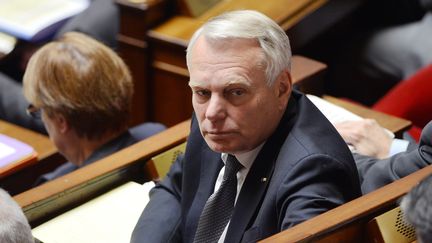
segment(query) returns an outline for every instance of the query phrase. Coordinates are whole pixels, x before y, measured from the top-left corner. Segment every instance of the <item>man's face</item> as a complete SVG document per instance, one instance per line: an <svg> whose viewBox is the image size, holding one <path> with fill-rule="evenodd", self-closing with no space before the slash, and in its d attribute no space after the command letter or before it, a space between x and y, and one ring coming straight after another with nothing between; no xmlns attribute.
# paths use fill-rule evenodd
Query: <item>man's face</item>
<svg viewBox="0 0 432 243"><path fill-rule="evenodd" d="M215 151L234 154L252 150L267 139L275 129L279 122L287 103L291 91L289 72L283 72L271 87L266 84L265 67L262 62L264 55L258 43L254 40L236 39L209 43L206 38L201 36L194 45L189 62L190 80L189 84L193 93L192 101L202 135L210 148Z"/></svg>

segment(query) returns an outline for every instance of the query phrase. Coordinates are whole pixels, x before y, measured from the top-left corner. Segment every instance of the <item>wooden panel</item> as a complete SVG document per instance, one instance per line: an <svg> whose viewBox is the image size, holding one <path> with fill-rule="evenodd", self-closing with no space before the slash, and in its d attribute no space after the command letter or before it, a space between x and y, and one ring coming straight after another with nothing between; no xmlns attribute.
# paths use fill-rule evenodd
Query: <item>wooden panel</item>
<svg viewBox="0 0 432 243"><path fill-rule="evenodd" d="M148 29L162 22L169 15L168 8L168 2L164 0L152 0L140 1L120 0L116 0L117 5L119 6L120 12L120 33L123 35L140 40L146 41L146 33Z"/></svg>
<svg viewBox="0 0 432 243"><path fill-rule="evenodd" d="M118 52L129 68L133 77L135 88L132 107L132 112L130 125L136 125L146 121L150 120L149 114L150 106L149 102L151 93L149 91L148 79L149 59L149 51L147 41L147 30L152 27L161 22L168 16L168 2L164 0L130 1L126 0L117 0L116 2L120 10L120 33L118 36L119 45Z"/></svg>
<svg viewBox="0 0 432 243"><path fill-rule="evenodd" d="M154 107L153 114L153 119L166 125L167 126L175 125L179 121L190 118L193 110L191 101L192 93L188 85L188 76L183 76L181 70L173 70L168 66L160 66L161 69L155 69L153 74L159 78L153 83L153 103L152 107ZM170 69L170 71L166 70Z"/></svg>
<svg viewBox="0 0 432 243"><path fill-rule="evenodd" d="M145 121L149 120L149 89L147 79L148 71L148 50L145 42L135 42L135 43L126 37L122 36L119 36L119 40L123 40L119 44L119 54L125 62L129 68L134 82L134 93L132 101L132 110L129 124L132 126L137 125Z"/></svg>

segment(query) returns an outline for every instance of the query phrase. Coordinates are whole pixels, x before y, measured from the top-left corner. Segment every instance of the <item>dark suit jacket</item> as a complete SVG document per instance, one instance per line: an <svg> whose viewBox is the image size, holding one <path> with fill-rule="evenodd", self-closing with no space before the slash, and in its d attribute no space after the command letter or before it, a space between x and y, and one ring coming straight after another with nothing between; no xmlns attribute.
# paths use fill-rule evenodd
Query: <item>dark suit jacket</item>
<svg viewBox="0 0 432 243"><path fill-rule="evenodd" d="M283 118L274 134L268 139L255 160L245 180L235 206L226 237L226 242L254 242L276 233L340 205L360 195L360 189L357 171L351 154L346 145L334 128L304 95L293 92ZM200 133L196 119L193 118L184 159L176 160L165 180L151 191L150 200L133 232L131 242L192 242L194 237L199 217L207 199L213 192L216 178L223 165L220 154L214 152L208 147ZM261 179L268 178L267 182Z"/></svg>
<svg viewBox="0 0 432 243"><path fill-rule="evenodd" d="M420 141L419 146L406 152L403 152L382 160L358 154L354 154L354 156L359 172L362 190L364 194L368 193L394 181L404 177L431 164L432 164L432 120L423 128Z"/></svg>
<svg viewBox="0 0 432 243"><path fill-rule="evenodd" d="M80 168L88 165L105 157L114 153L135 143L138 141L129 131L125 131L125 132L103 145L97 149L85 160L81 166L76 165L71 162L67 162L57 167L54 171L41 175L35 182L34 186L37 186L46 182L54 179L69 173Z"/></svg>

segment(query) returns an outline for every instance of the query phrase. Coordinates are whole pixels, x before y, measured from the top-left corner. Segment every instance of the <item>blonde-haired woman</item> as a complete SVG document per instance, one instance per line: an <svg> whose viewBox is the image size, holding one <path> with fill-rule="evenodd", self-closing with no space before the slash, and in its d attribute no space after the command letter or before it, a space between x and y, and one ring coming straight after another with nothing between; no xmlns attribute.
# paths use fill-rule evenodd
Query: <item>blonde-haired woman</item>
<svg viewBox="0 0 432 243"><path fill-rule="evenodd" d="M112 50L101 43L83 34L70 32L58 39L45 45L32 56L25 72L23 81L25 98L31 103L28 109L28 113L35 117L41 118L51 139L61 153L69 162L62 165L52 172L44 175L38 179L37 184L53 179L86 165L136 142L135 138L128 132L127 125L133 91L133 83L128 69L122 60Z"/></svg>

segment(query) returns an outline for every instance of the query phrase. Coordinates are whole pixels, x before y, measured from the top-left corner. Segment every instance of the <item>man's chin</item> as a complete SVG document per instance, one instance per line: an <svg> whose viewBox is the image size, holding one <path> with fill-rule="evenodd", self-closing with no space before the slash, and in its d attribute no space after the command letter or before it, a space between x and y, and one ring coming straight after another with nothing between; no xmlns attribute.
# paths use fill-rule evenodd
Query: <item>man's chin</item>
<svg viewBox="0 0 432 243"><path fill-rule="evenodd" d="M209 139L205 139L206 142L210 149L215 152L220 153L225 153L234 154L242 152L244 149L243 147L229 142L229 141L222 142L221 140L216 141Z"/></svg>
<svg viewBox="0 0 432 243"><path fill-rule="evenodd" d="M215 152L220 153L232 153L233 151L233 146L227 143L222 143L222 141L215 141L208 139L207 139L205 140L207 144L210 148L212 150Z"/></svg>

